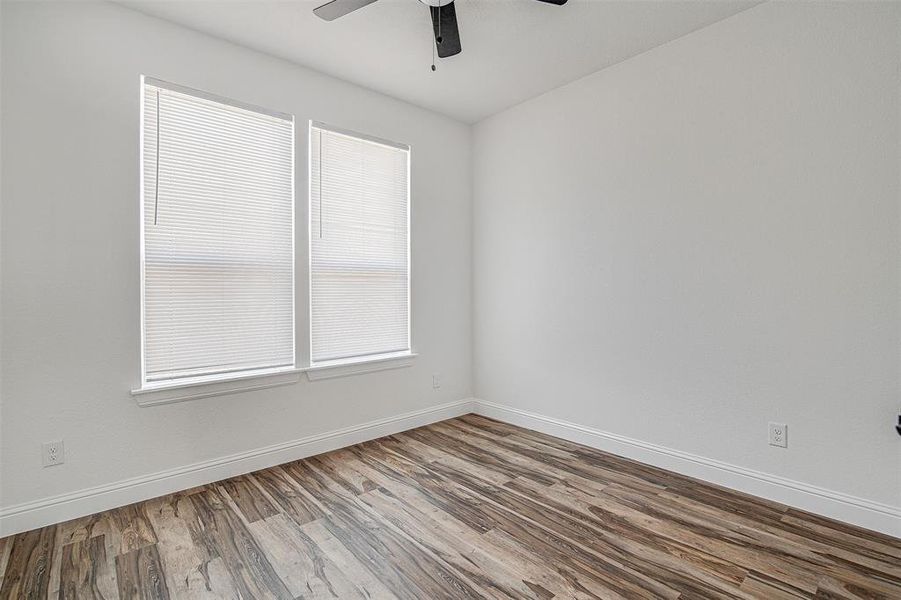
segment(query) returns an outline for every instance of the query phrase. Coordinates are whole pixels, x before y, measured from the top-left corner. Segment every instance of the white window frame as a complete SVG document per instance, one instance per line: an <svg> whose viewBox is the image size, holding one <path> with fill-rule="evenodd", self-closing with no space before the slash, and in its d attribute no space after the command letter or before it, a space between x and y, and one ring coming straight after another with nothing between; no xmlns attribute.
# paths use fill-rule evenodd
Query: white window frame
<svg viewBox="0 0 901 600"><path fill-rule="evenodd" d="M306 370L297 366L296 231L296 121L293 115L242 102L185 86L142 75L140 79L139 158L138 169L139 175L140 287L140 387L132 390L131 395L138 397L138 405L146 406L255 390L295 383L299 380L299 373ZM291 259L291 310L292 365L287 367L267 368L192 377L181 380L148 381L146 375L145 314L145 212L144 173L144 85L151 85L227 105L283 119L291 123Z"/></svg>
<svg viewBox="0 0 901 600"><path fill-rule="evenodd" d="M305 370L310 380L324 379L411 366L412 359L419 355L414 350L413 334L412 271L411 255L412 235L412 196L411 192L412 166L412 147L408 144L401 143L316 121L310 120L308 126L308 158L307 162L308 176L308 204L307 209L308 243L308 349L311 365ZM312 297L313 191L312 165L313 161L312 134L314 128L406 151L407 163L406 175L407 219L406 225L407 231L406 266L407 270L407 333L408 347L407 351L374 354L317 362L313 361L313 301Z"/></svg>

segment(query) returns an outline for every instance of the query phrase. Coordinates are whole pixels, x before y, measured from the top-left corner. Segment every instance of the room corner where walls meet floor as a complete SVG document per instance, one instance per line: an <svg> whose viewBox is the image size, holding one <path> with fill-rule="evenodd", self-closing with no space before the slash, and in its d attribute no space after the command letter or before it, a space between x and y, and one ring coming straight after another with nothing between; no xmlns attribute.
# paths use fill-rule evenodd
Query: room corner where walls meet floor
<svg viewBox="0 0 901 600"><path fill-rule="evenodd" d="M471 413L553 436L666 470L875 531L901 538L901 508L885 505L710 459L481 399L470 398L408 413L178 469L149 475L5 509L0 512L0 537L56 523L211 483L243 474L312 456Z"/></svg>

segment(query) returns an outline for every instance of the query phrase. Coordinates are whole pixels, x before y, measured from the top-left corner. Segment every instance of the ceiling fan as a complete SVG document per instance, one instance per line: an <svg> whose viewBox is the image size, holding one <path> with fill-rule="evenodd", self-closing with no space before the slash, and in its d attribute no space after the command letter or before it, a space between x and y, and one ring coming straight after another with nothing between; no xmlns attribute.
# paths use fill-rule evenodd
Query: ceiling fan
<svg viewBox="0 0 901 600"><path fill-rule="evenodd" d="M422 4L429 5L438 56L444 58L458 54L462 50L457 22L455 6L453 0L419 0ZM378 0L332 0L314 9L314 14L327 21L331 21L377 1ZM565 4L568 0L538 0L538 1L559 6Z"/></svg>

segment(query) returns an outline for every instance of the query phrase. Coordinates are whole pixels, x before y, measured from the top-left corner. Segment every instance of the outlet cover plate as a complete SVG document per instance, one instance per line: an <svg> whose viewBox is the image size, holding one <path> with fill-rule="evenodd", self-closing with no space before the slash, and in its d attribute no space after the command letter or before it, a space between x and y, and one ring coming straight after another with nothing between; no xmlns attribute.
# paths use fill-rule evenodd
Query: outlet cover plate
<svg viewBox="0 0 901 600"><path fill-rule="evenodd" d="M42 463L44 467L59 465L65 463L64 446L62 439L55 441L47 442L42 444Z"/></svg>
<svg viewBox="0 0 901 600"><path fill-rule="evenodd" d="M768 437L770 445L785 448L787 448L787 425L783 423L770 422L768 431L769 433Z"/></svg>

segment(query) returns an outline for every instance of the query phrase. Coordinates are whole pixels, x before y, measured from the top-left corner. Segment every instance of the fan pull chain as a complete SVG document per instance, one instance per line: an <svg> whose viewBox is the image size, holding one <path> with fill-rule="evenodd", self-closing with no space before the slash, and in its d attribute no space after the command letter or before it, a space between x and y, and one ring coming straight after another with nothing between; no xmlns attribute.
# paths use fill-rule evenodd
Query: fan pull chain
<svg viewBox="0 0 901 600"><path fill-rule="evenodd" d="M436 38L436 43L431 45L432 47L432 60L431 69L434 73L436 70L435 57L436 45L442 43L441 28L441 4L440 0L437 8L438 30Z"/></svg>

